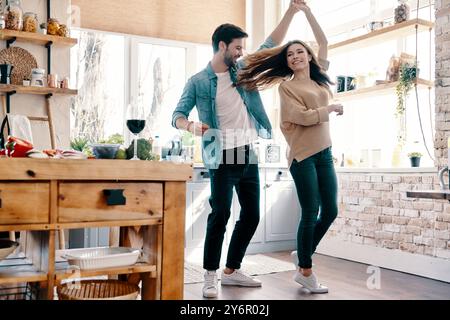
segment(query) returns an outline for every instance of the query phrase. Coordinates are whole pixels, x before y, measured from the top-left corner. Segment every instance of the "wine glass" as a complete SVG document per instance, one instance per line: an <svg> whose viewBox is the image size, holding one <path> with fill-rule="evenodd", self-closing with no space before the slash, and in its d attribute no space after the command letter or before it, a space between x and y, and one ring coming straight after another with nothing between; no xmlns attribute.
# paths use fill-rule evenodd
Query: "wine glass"
<svg viewBox="0 0 450 320"><path fill-rule="evenodd" d="M145 127L145 118L144 111L143 100L138 98L130 103L127 108L126 117L126 124L129 130L133 133L135 137L134 146L134 156L129 160L140 160L137 154L138 135Z"/></svg>

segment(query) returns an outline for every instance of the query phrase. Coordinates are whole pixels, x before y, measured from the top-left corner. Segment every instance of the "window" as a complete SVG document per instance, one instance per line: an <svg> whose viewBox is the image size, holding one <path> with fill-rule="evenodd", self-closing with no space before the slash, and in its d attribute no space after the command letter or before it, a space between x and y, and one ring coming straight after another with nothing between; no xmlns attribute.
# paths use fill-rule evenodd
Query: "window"
<svg viewBox="0 0 450 320"><path fill-rule="evenodd" d="M141 133L141 137L149 138L159 134L162 144L180 133L171 126L171 116L181 95L187 78L204 68L212 56L212 50L210 46L188 43L85 30L74 30L72 35L78 39L78 45L71 50L71 69L72 83L76 83L80 93L72 100L71 111L71 138L84 137L93 143L117 133L123 135L128 142L131 136L124 123L126 107L132 97L142 96L147 112L147 121L145 130ZM198 118L194 108L191 116L194 120Z"/></svg>
<svg viewBox="0 0 450 320"><path fill-rule="evenodd" d="M92 143L115 133L122 133L124 126L123 122L124 112L126 76L125 52L126 46L126 40L125 36L97 32L74 30L71 35L78 39L78 45L71 49L71 83L76 83L79 91L77 96L72 100L71 109L71 137L85 137Z"/></svg>
<svg viewBox="0 0 450 320"><path fill-rule="evenodd" d="M406 142L400 147L398 142L399 120L395 115L397 100L395 88L381 96L378 92L360 97L354 97L340 101L345 107L345 117L333 118L330 123L334 155L345 167L410 167L407 152L418 151L423 154L421 166L433 167L433 162L426 149L425 144L433 157L434 99L434 89L423 88L418 90L417 100L414 88L410 93L406 105L406 112L404 117ZM383 0L348 0L336 2L318 0L311 3L311 8L327 36L329 45L367 33L367 26L370 21L392 22L397 1ZM365 80L367 86L373 86L376 80L384 80L391 55L399 56L403 52L414 55L416 51L416 40L414 34L407 37L385 41L362 48L329 52L330 68L328 73L332 80L341 75L357 77ZM419 33L417 57L419 64L419 78L433 81L434 75L434 35L433 31ZM307 22L303 14L296 16L288 33L287 40L300 39L309 42L315 41L311 28L305 28ZM420 2L419 18L432 21L434 17L434 6L430 7L429 2ZM416 18L415 4L411 4L410 18ZM289 0L283 0L283 13L289 4Z"/></svg>
<svg viewBox="0 0 450 320"><path fill-rule="evenodd" d="M184 86L186 77L186 48L173 46L165 46L152 44L150 41L133 41L132 48L132 54L137 56L131 60L132 64L132 70L136 70L132 76L132 96L142 96L147 112L146 127L141 134L145 136L152 136L159 135L162 140L170 139L173 135L177 134L177 130L170 126L173 110L176 105Z"/></svg>

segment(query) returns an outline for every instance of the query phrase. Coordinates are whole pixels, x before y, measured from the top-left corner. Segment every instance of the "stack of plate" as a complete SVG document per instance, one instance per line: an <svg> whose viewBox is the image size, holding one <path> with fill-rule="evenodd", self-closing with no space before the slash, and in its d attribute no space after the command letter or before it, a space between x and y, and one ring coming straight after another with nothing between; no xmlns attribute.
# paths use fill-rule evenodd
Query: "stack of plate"
<svg viewBox="0 0 450 320"><path fill-rule="evenodd" d="M76 249L66 250L61 257L68 260L68 264L77 266L83 270L117 267L128 266L136 263L140 255L141 250L125 247L104 247L102 248L96 248Z"/></svg>

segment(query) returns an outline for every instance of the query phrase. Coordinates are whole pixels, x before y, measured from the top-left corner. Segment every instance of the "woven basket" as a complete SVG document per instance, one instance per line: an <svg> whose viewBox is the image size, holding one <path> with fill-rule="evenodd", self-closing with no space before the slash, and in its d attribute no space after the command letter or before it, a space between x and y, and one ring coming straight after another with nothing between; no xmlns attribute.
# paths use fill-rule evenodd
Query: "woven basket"
<svg viewBox="0 0 450 320"><path fill-rule="evenodd" d="M77 283L65 284L57 287L57 292L60 300L136 300L139 293L139 286L122 281L114 280L83 280Z"/></svg>
<svg viewBox="0 0 450 320"><path fill-rule="evenodd" d="M22 85L24 79L31 78L32 69L38 67L37 62L35 58L31 53L24 49L19 47L10 47L0 51L0 64L10 64L14 66L11 75L11 84L16 85Z"/></svg>

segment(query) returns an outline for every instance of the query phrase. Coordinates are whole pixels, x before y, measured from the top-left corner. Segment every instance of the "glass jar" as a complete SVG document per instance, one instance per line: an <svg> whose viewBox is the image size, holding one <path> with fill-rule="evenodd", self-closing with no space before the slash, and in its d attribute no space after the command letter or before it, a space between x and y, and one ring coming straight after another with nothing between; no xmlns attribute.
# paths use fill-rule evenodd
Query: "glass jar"
<svg viewBox="0 0 450 320"><path fill-rule="evenodd" d="M69 37L69 31L66 25L62 24L59 27L57 34L62 37Z"/></svg>
<svg viewBox="0 0 450 320"><path fill-rule="evenodd" d="M21 7L20 0L9 0L7 5L5 9L6 21L6 29L21 31L23 27L23 11Z"/></svg>
<svg viewBox="0 0 450 320"><path fill-rule="evenodd" d="M48 21L47 26L47 34L50 35L57 35L60 27L59 22L58 20L54 18L50 18Z"/></svg>
<svg viewBox="0 0 450 320"><path fill-rule="evenodd" d="M410 15L410 8L406 0L398 0L398 5L395 9L394 14L394 20L396 24L399 23L403 22L408 20Z"/></svg>
<svg viewBox="0 0 450 320"><path fill-rule="evenodd" d="M36 33L38 29L38 21L36 13L28 12L24 14L23 21L23 31Z"/></svg>
<svg viewBox="0 0 450 320"><path fill-rule="evenodd" d="M0 30L5 29L6 27L6 22L5 17L4 15L0 15Z"/></svg>
<svg viewBox="0 0 450 320"><path fill-rule="evenodd" d="M42 87L44 87L44 83L45 71L46 70L38 68L34 68L32 69L31 80L31 86Z"/></svg>

